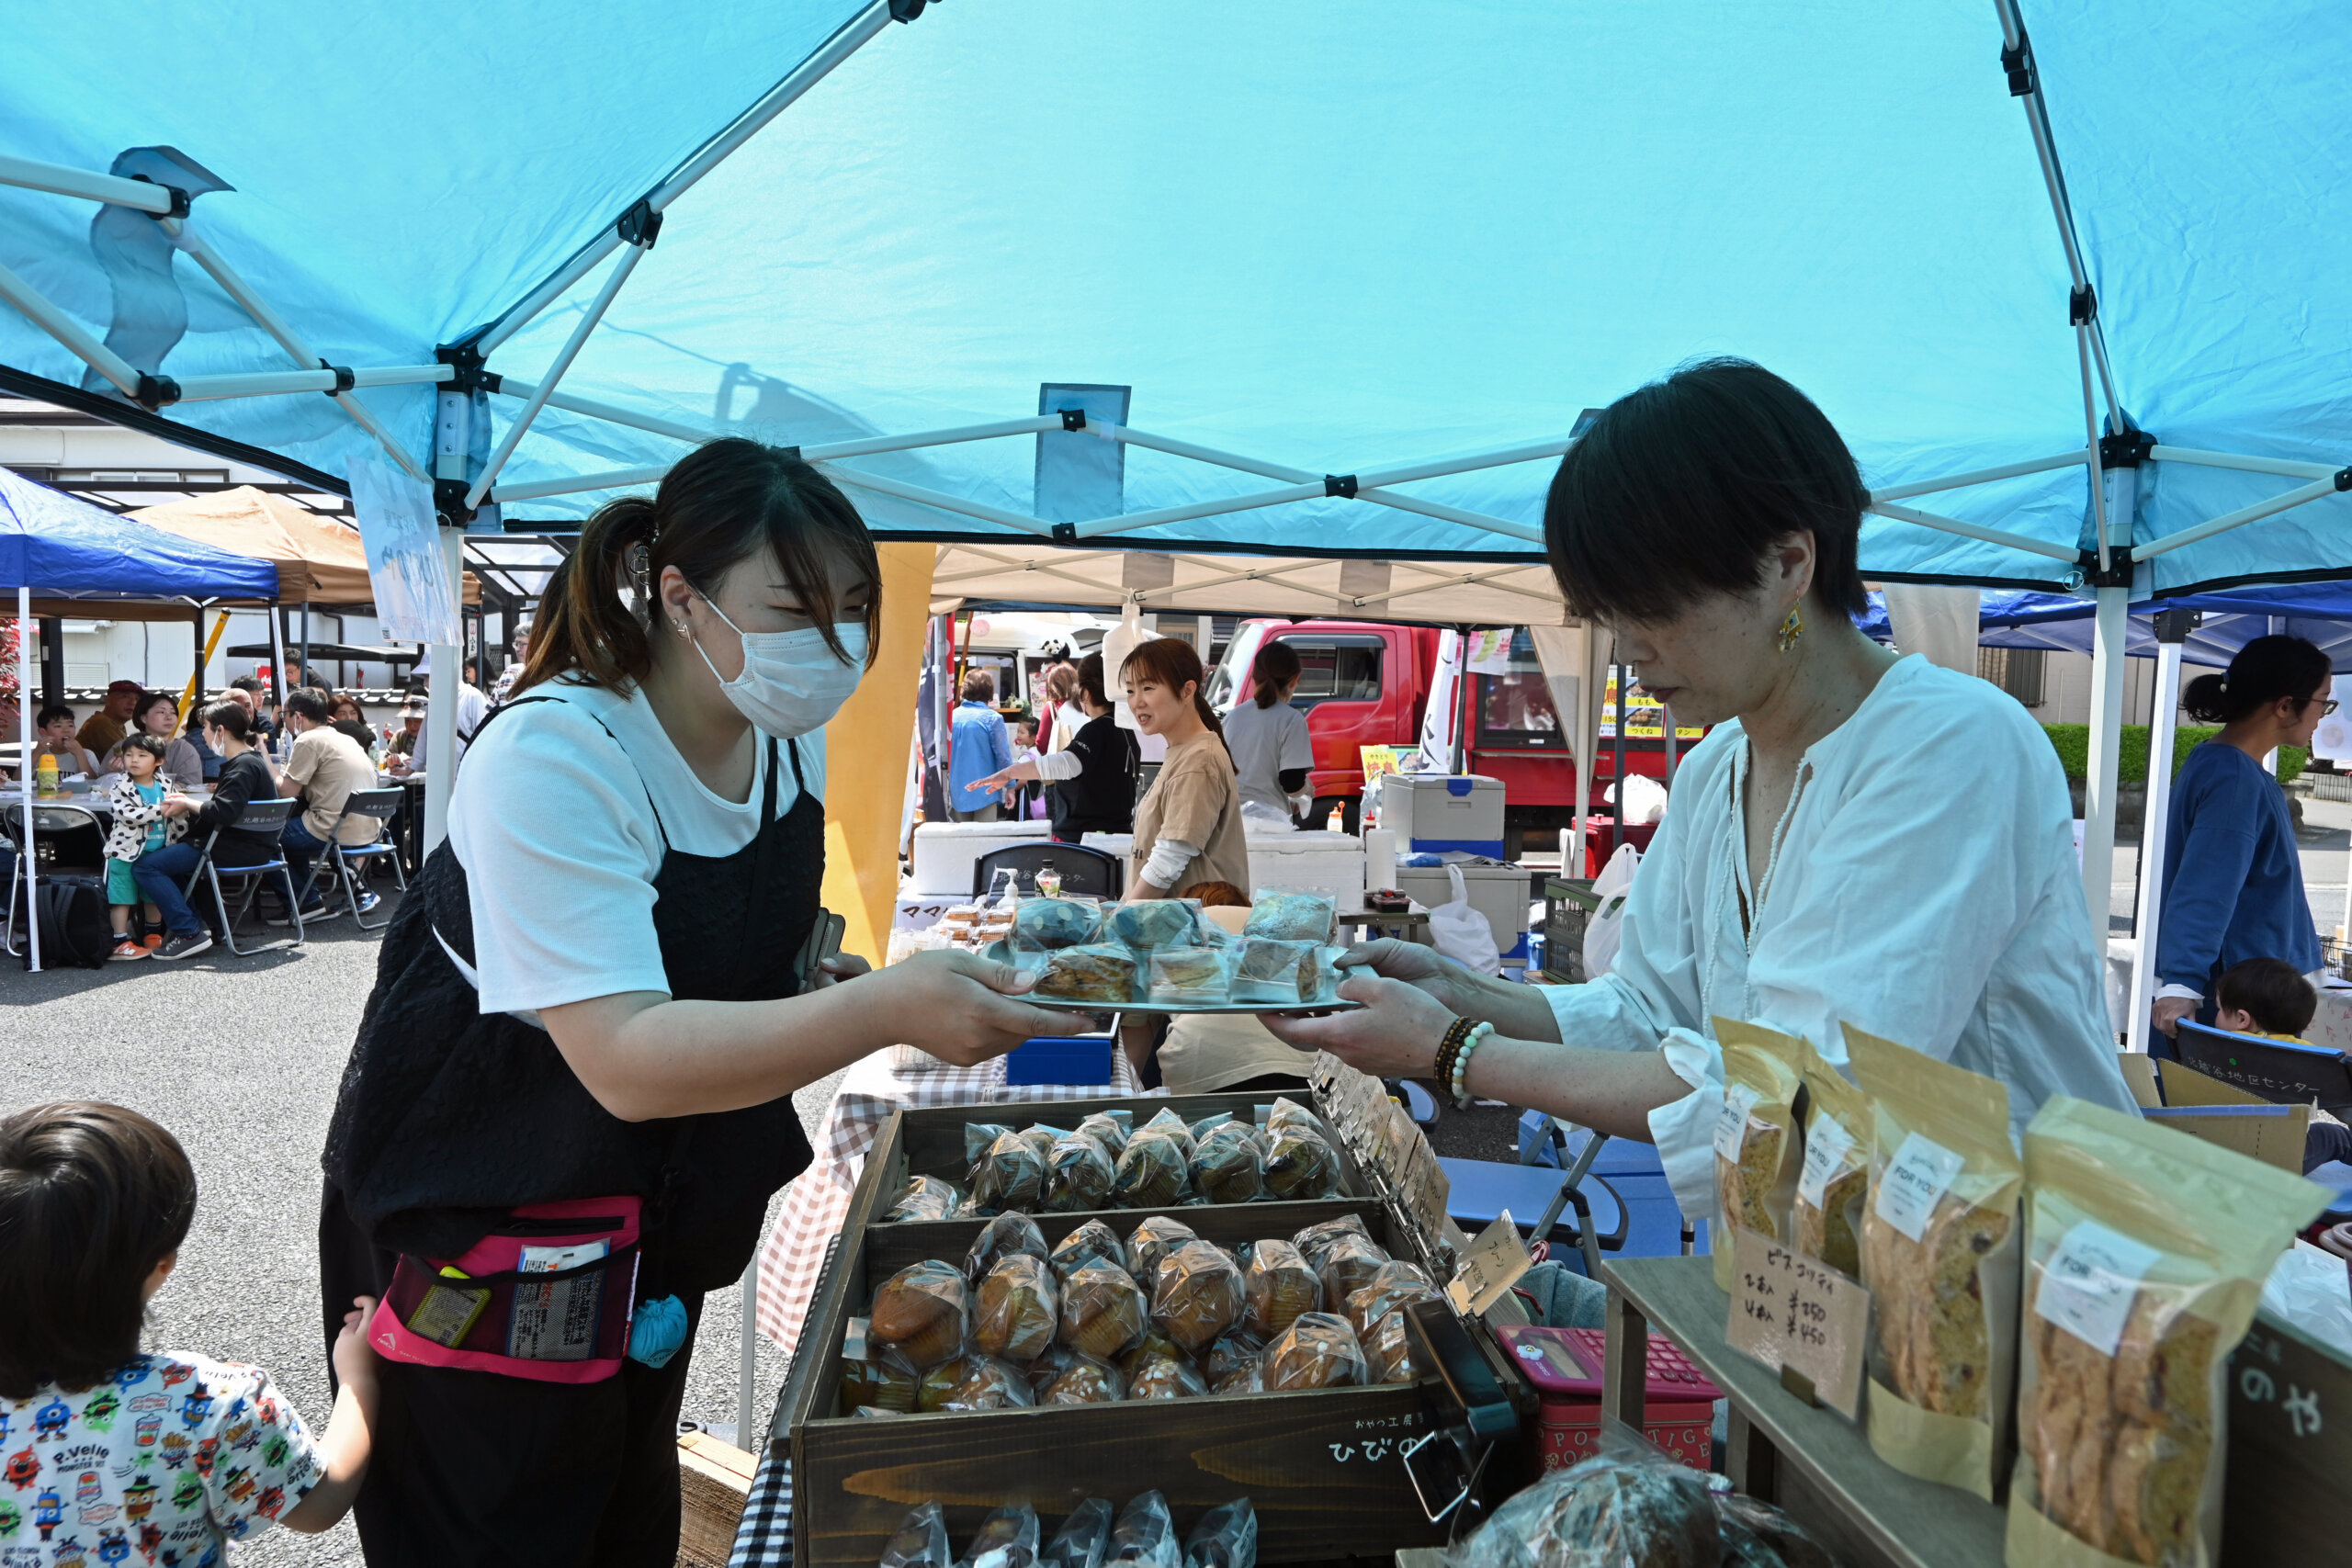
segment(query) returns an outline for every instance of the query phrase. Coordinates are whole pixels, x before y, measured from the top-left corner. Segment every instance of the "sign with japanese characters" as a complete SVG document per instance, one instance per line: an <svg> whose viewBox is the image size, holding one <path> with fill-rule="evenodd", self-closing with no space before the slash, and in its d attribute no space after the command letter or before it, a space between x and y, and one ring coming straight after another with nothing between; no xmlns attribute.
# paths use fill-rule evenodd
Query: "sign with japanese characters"
<svg viewBox="0 0 2352 1568"><path fill-rule="evenodd" d="M1810 1383L1815 1399L1851 1420L1858 1415L1870 1299L1869 1292L1852 1278L1758 1234L1736 1226L1735 1278L1726 1337L1730 1346L1784 1375L1793 1372Z"/></svg>

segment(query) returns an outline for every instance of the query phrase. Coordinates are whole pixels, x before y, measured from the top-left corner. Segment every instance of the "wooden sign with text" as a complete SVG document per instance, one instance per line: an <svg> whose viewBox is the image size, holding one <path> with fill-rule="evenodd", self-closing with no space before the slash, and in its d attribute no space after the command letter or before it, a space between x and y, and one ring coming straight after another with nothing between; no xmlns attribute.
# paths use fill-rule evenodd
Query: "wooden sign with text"
<svg viewBox="0 0 2352 1568"><path fill-rule="evenodd" d="M1858 1415L1871 1296L1859 1282L1825 1264L1755 1233L1736 1228L1735 1276L1726 1336L1729 1345L1782 1374L1783 1382L1809 1384L1812 1396L1852 1421Z"/></svg>

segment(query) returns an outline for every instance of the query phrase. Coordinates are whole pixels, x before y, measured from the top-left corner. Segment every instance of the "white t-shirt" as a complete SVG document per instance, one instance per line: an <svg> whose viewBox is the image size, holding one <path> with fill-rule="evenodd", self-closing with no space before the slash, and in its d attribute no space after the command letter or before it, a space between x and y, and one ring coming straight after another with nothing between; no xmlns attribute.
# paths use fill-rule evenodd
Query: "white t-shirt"
<svg viewBox="0 0 2352 1568"><path fill-rule="evenodd" d="M567 682L535 687L526 695L557 700L518 703L481 732L456 782L448 817L452 847L468 877L481 1010L530 1015L540 1009L626 991L671 992L654 928L655 879L668 847L711 857L733 854L753 840L766 773L767 741L760 736L753 781L743 803L730 802L707 790L675 750L649 706L638 695ZM821 731L776 745L778 817L797 802L790 753L797 745L807 788L822 800L824 753Z"/></svg>
<svg viewBox="0 0 2352 1568"><path fill-rule="evenodd" d="M1282 771L1313 768L1313 751L1306 716L1284 702L1261 709L1253 701L1243 703L1223 719L1224 735L1235 765L1240 801L1245 805L1254 800L1288 817L1291 811L1277 777Z"/></svg>
<svg viewBox="0 0 2352 1568"><path fill-rule="evenodd" d="M492 708L489 700L475 685L460 682L456 696L455 734L455 759L460 765L469 750L469 738L478 731ZM428 772L430 767L428 750L430 723L416 735L411 757L411 766L416 772Z"/></svg>

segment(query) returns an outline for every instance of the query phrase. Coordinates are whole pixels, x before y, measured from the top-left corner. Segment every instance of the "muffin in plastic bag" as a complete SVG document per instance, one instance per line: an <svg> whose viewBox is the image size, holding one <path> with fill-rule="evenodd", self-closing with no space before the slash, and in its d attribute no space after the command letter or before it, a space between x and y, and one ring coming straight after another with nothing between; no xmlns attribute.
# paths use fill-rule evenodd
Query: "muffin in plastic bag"
<svg viewBox="0 0 2352 1568"><path fill-rule="evenodd" d="M948 1392L937 1408L943 1411L984 1411L1030 1407L1035 1404L1035 1396L1021 1369L1002 1359L986 1355L972 1355L963 1359L964 1375Z"/></svg>
<svg viewBox="0 0 2352 1568"><path fill-rule="evenodd" d="M1049 1163L1053 1148L1057 1140L1066 1135L1064 1130L1034 1123L1020 1130L1020 1136L1028 1143L1042 1163Z"/></svg>
<svg viewBox="0 0 2352 1568"><path fill-rule="evenodd" d="M1132 1137L1115 1167L1114 1190L1119 1205L1129 1208L1170 1207L1190 1195L1189 1165L1190 1141L1164 1132L1157 1132L1148 1127Z"/></svg>
<svg viewBox="0 0 2352 1568"><path fill-rule="evenodd" d="M842 1410L853 1412L863 1406L901 1414L914 1413L919 1370L894 1348L884 1346L865 1359L844 1359L841 1366L840 1402Z"/></svg>
<svg viewBox="0 0 2352 1568"><path fill-rule="evenodd" d="M1358 1290L1372 1283L1380 1267L1392 1260L1385 1250L1367 1237L1342 1235L1326 1250L1318 1271L1324 1289L1326 1306L1343 1313L1349 1298Z"/></svg>
<svg viewBox="0 0 2352 1568"><path fill-rule="evenodd" d="M1064 1213L1109 1208L1115 1177L1114 1158L1095 1136L1083 1130L1065 1134L1055 1142L1049 1157L1043 1207L1048 1212Z"/></svg>
<svg viewBox="0 0 2352 1568"><path fill-rule="evenodd" d="M1090 1135L1100 1143L1114 1162L1124 1149L1132 1131L1132 1111L1122 1110L1092 1113L1080 1121L1076 1131Z"/></svg>
<svg viewBox="0 0 2352 1568"><path fill-rule="evenodd" d="M1671 1459L1618 1424L1604 1423L1600 1453L1563 1471L1549 1472L1506 1502L1450 1559L1456 1568L1618 1568L1630 1562L1646 1568L1719 1568L1723 1556L1717 1510L1704 1474Z"/></svg>
<svg viewBox="0 0 2352 1568"><path fill-rule="evenodd" d="M1180 1142L1183 1155L1188 1161L1193 1154L1198 1129L1189 1125L1170 1108L1162 1107L1140 1128L1135 1130L1136 1135L1147 1133L1174 1136ZM1229 1119L1229 1113L1221 1112L1204 1121L1204 1125Z"/></svg>
<svg viewBox="0 0 2352 1568"><path fill-rule="evenodd" d="M1263 1191L1265 1148L1254 1128L1230 1119L1210 1129L1198 1142L1189 1175L1193 1189L1212 1203L1224 1204L1254 1201Z"/></svg>
<svg viewBox="0 0 2352 1568"><path fill-rule="evenodd" d="M1207 1392L1206 1384L1191 1364L1182 1359L1165 1356L1152 1356L1145 1359L1128 1382L1129 1400L1177 1399L1204 1396Z"/></svg>
<svg viewBox="0 0 2352 1568"><path fill-rule="evenodd" d="M1040 1529L1035 1513L1028 1504L1000 1506L985 1519L956 1568L1032 1568L1036 1561Z"/></svg>
<svg viewBox="0 0 2352 1568"><path fill-rule="evenodd" d="M955 1267L939 1261L923 1261L901 1269L875 1292L870 1310L868 1338L896 1347L916 1368L936 1366L964 1353L970 1295L963 1275Z"/></svg>
<svg viewBox="0 0 2352 1568"><path fill-rule="evenodd" d="M1182 1005L1222 1005L1229 999L1226 956L1222 951L1203 947L1164 947L1151 951L1148 967L1149 997L1154 1003Z"/></svg>
<svg viewBox="0 0 2352 1568"><path fill-rule="evenodd" d="M1322 1309L1322 1292L1319 1279L1293 1243L1269 1239L1253 1245L1245 1280L1249 1326L1264 1340L1283 1334L1301 1314Z"/></svg>
<svg viewBox="0 0 2352 1568"><path fill-rule="evenodd" d="M1244 1309L1243 1278L1230 1257L1212 1244L1195 1240L1177 1244L1165 1257L1156 1277L1150 1309L1154 1323L1188 1355L1195 1355L1239 1322Z"/></svg>
<svg viewBox="0 0 2352 1568"><path fill-rule="evenodd" d="M1264 1359L1265 1385L1269 1392L1356 1385L1364 1382L1367 1362L1356 1337L1344 1318L1320 1312L1303 1314L1268 1347Z"/></svg>
<svg viewBox="0 0 2352 1568"><path fill-rule="evenodd" d="M1263 1359L1261 1355L1227 1368L1218 1375L1209 1380L1211 1395L1255 1394L1266 1392L1263 1374Z"/></svg>
<svg viewBox="0 0 2352 1568"><path fill-rule="evenodd" d="M1198 1239L1192 1228L1171 1216L1153 1215L1137 1223L1125 1243L1126 1264L1136 1281L1148 1289L1156 1280L1160 1261L1175 1246Z"/></svg>
<svg viewBox="0 0 2352 1568"><path fill-rule="evenodd" d="M1375 1384L1401 1384L1415 1382L1419 1374L1412 1352L1408 1314L1402 1310L1393 1310L1379 1318L1358 1339L1367 1359L1367 1382Z"/></svg>
<svg viewBox="0 0 2352 1568"><path fill-rule="evenodd" d="M1243 1369L1255 1365L1262 1355L1263 1339L1245 1325L1229 1330L1200 1352L1196 1359L1201 1373L1213 1386Z"/></svg>
<svg viewBox="0 0 2352 1568"><path fill-rule="evenodd" d="M1181 1548L1163 1494L1154 1490L1132 1499L1121 1512L1112 1530L1105 1562L1144 1568L1182 1568Z"/></svg>
<svg viewBox="0 0 2352 1568"><path fill-rule="evenodd" d="M1351 1235L1368 1242L1372 1239L1369 1229L1360 1214L1347 1214L1332 1220L1321 1222L1303 1228L1293 1236L1292 1241L1309 1266L1319 1273L1329 1250L1342 1237Z"/></svg>
<svg viewBox="0 0 2352 1568"><path fill-rule="evenodd" d="M1329 1142L1330 1136L1329 1129L1311 1109L1287 1097L1278 1096L1272 1103L1265 1125L1269 1135L1289 1131L1305 1131Z"/></svg>
<svg viewBox="0 0 2352 1568"><path fill-rule="evenodd" d="M1114 1510L1106 1499L1088 1498L1068 1518L1045 1549L1042 1561L1050 1568L1099 1568L1107 1548Z"/></svg>
<svg viewBox="0 0 2352 1568"><path fill-rule="evenodd" d="M931 1500L911 1510L887 1544L878 1561L878 1568L951 1568L952 1553L941 1504Z"/></svg>
<svg viewBox="0 0 2352 1568"><path fill-rule="evenodd" d="M1023 900L1014 912L1013 939L1017 950L1058 949L1082 945L1094 940L1102 921L1099 904L1077 898L1040 897Z"/></svg>
<svg viewBox="0 0 2352 1568"><path fill-rule="evenodd" d="M1125 1378L1110 1364L1072 1352L1057 1376L1038 1394L1039 1404L1060 1405L1116 1402L1125 1397Z"/></svg>
<svg viewBox="0 0 2352 1568"><path fill-rule="evenodd" d="M1044 1259L1023 1253L1001 1258L980 1282L972 1337L973 1345L988 1354L1023 1363L1034 1359L1054 1343L1058 1323L1058 1293L1053 1273Z"/></svg>
<svg viewBox="0 0 2352 1568"><path fill-rule="evenodd" d="M916 1407L917 1413L934 1413L943 1409L946 1401L964 1382L979 1358L966 1354L924 1370L918 1380Z"/></svg>
<svg viewBox="0 0 2352 1568"><path fill-rule="evenodd" d="M1065 1275L1061 1295L1060 1341L1074 1349L1100 1359L1112 1359L1142 1337L1148 1322L1146 1297L1125 1269L1109 1263L1089 1263Z"/></svg>
<svg viewBox="0 0 2352 1568"><path fill-rule="evenodd" d="M1246 1496L1204 1512L1186 1540L1183 1551L1183 1568L1254 1568L1259 1530L1253 1509Z"/></svg>
<svg viewBox="0 0 2352 1568"><path fill-rule="evenodd" d="M1288 1126L1278 1132L1269 1131L1270 1143L1263 1166L1263 1185L1268 1195L1283 1201L1305 1201L1339 1195L1342 1179L1337 1156L1324 1139L1313 1132Z"/></svg>
<svg viewBox="0 0 2352 1568"><path fill-rule="evenodd" d="M1435 1299L1439 1292L1428 1274L1419 1265L1393 1259L1376 1269L1370 1282L1351 1294L1345 1303L1347 1316L1361 1338L1370 1328L1398 1307L1415 1301Z"/></svg>
<svg viewBox="0 0 2352 1568"><path fill-rule="evenodd" d="M1105 1263L1125 1268L1125 1254L1114 1234L1101 1220L1090 1220L1076 1227L1052 1247L1048 1259L1056 1273L1065 1280L1077 1269L1089 1263Z"/></svg>
<svg viewBox="0 0 2352 1568"><path fill-rule="evenodd" d="M976 1286L997 1263L1006 1257L1024 1255L1046 1260L1051 1254L1034 1219L1021 1213L1008 1213L991 1218L967 1252L964 1267L966 1280Z"/></svg>
<svg viewBox="0 0 2352 1568"><path fill-rule="evenodd" d="M1156 1324L1148 1324L1144 1336L1118 1358L1118 1367L1130 1380L1148 1359L1157 1357L1177 1359L1188 1359L1187 1353Z"/></svg>
<svg viewBox="0 0 2352 1568"><path fill-rule="evenodd" d="M968 1175L969 1193L966 1213L990 1215L1008 1211L1029 1213L1039 1207L1045 1179L1045 1160L1035 1141L1019 1133L1002 1130L976 1156ZM989 1130L977 1125L967 1127L967 1147L969 1154L975 1135Z"/></svg>
<svg viewBox="0 0 2352 1568"><path fill-rule="evenodd" d="M1138 950L1195 945L1201 923L1198 903L1190 899L1160 899L1134 900L1114 907L1109 923L1112 938Z"/></svg>
<svg viewBox="0 0 2352 1568"><path fill-rule="evenodd" d="M939 1177L917 1175L883 1214L882 1223L944 1220L956 1217L962 1207L962 1193L950 1182Z"/></svg>

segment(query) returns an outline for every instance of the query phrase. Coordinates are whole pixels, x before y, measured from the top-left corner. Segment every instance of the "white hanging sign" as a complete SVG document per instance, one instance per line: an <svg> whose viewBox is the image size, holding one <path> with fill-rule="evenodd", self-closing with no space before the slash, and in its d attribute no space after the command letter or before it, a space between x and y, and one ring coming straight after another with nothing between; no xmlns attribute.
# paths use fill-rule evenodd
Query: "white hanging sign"
<svg viewBox="0 0 2352 1568"><path fill-rule="evenodd" d="M347 468L355 513L366 552L381 634L389 640L457 646L462 638L456 586L442 546L431 488L377 458L356 457Z"/></svg>

